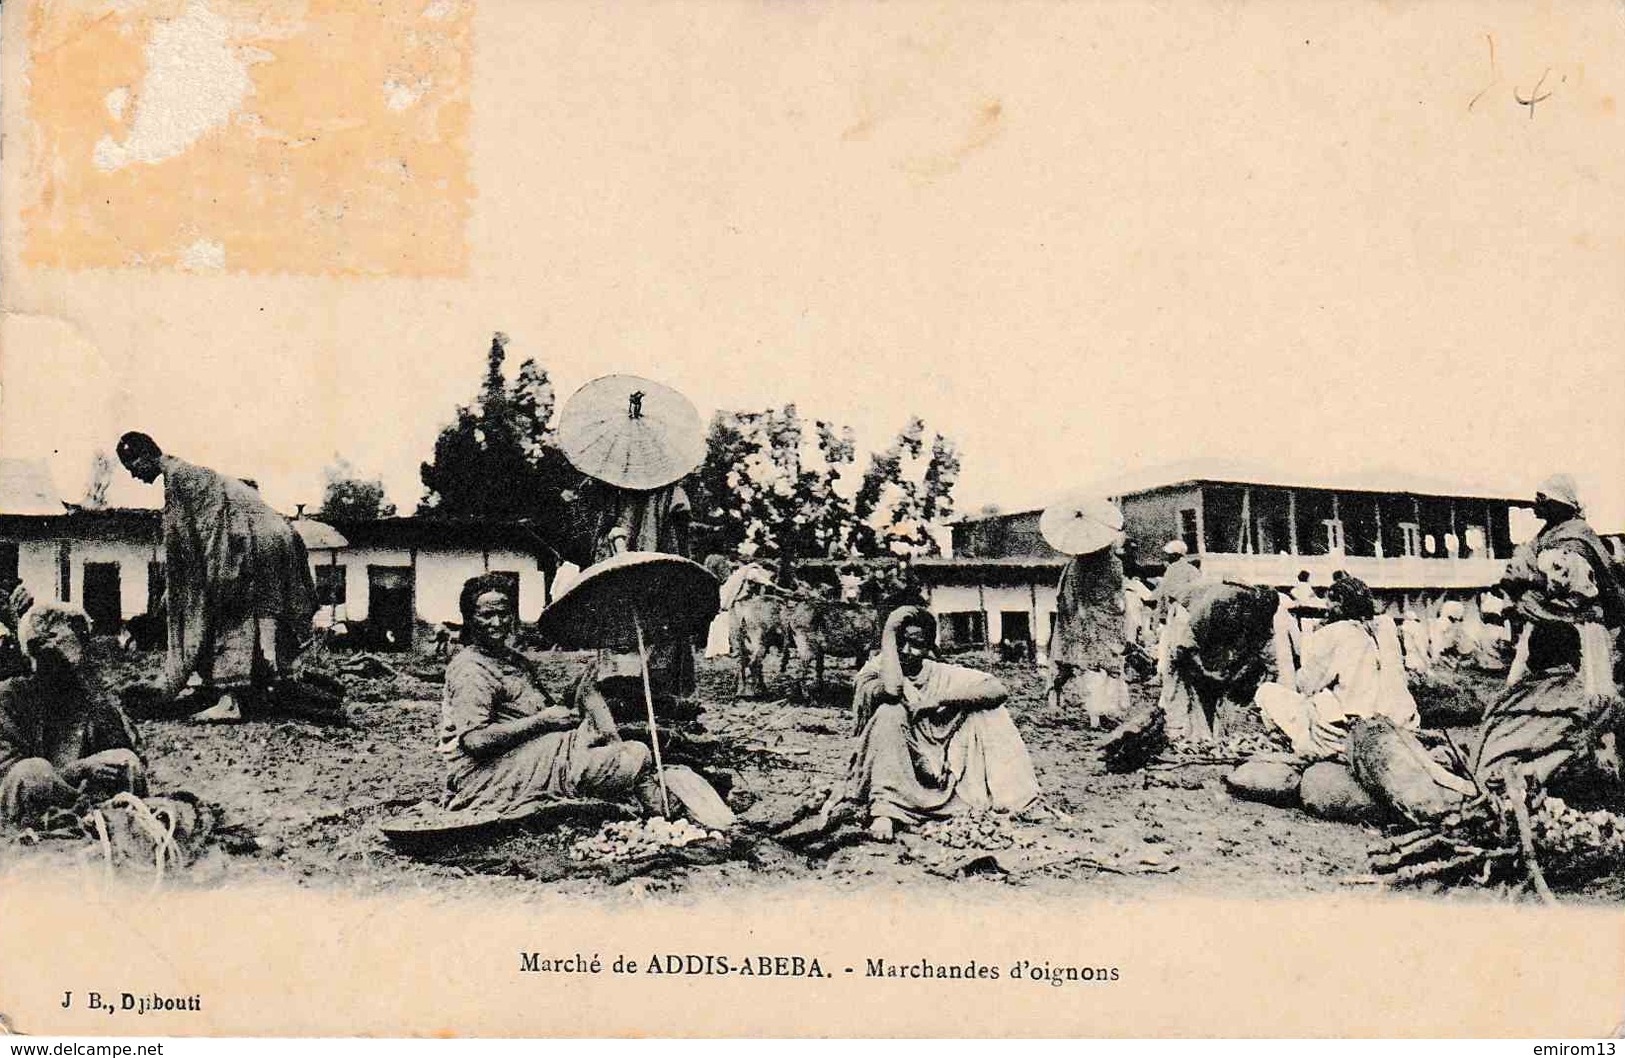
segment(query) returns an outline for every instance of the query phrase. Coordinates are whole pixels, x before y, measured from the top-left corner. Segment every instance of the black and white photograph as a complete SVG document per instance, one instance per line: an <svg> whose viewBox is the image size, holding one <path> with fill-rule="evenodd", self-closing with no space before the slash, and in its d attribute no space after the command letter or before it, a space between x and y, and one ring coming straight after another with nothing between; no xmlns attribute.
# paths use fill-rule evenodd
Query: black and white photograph
<svg viewBox="0 0 1625 1058"><path fill-rule="evenodd" d="M518 0L15 0L4 5L0 371L0 915L0 1011L15 1031L178 1035L1608 1036L1625 1023L1625 648L1625 139L1618 115L1625 41L1620 5L1276 3L525 3ZM584 1004L533 1016L516 1000L545 977ZM235 930L269 953L254 967L219 962ZM745 922L815 931L790 948ZM1255 989L1283 995L1281 1011L1237 1002ZM289 1005L261 1009L267 980Z"/></svg>

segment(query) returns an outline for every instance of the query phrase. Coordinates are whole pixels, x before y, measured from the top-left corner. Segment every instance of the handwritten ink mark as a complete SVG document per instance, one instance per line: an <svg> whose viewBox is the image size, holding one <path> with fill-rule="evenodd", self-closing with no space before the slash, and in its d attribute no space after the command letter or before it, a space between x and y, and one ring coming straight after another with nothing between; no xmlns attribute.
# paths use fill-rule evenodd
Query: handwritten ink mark
<svg viewBox="0 0 1625 1058"><path fill-rule="evenodd" d="M1528 106L1531 121L1534 117L1535 105L1551 97L1551 91L1540 94L1546 79L1550 72L1549 67L1543 73L1531 92L1529 98L1525 98L1514 88L1514 98L1519 105Z"/></svg>
<svg viewBox="0 0 1625 1058"><path fill-rule="evenodd" d="M1467 109L1471 112L1478 101L1492 88L1499 83L1499 75L1496 67L1495 46L1492 34L1485 34L1489 49L1490 71L1491 76L1488 84L1475 95L1469 103Z"/></svg>

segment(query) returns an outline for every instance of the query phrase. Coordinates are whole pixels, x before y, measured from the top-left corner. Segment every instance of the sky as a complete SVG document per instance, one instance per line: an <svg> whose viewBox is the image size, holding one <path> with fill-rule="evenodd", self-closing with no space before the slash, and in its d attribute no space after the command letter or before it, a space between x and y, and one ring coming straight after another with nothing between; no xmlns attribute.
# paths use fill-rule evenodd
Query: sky
<svg viewBox="0 0 1625 1058"><path fill-rule="evenodd" d="M28 265L8 238L0 371L0 455L47 458L65 495L81 491L92 452L139 428L186 459L255 478L278 507L319 503L323 467L339 454L381 478L403 509L420 498L417 469L456 407L475 396L492 330L508 332L510 364L533 356L551 371L562 396L601 373L635 372L679 388L702 410L797 404L804 416L854 425L863 451L883 446L912 413L957 441L963 457L960 508L1033 506L1091 482L1198 457L1259 462L1310 478L1387 468L1526 496L1551 471L1573 472L1598 528L1625 530L1625 146L1616 104L1625 75L1625 19L1613 5L1251 3L933 4L731 3L605 8L486 0L473 16L467 275L443 279L234 272L234 242L222 235L225 267L206 275L151 268L72 270ZM7 188L28 190L27 145L6 144ZM119 471L115 503L154 502ZM28 115L8 82L7 129ZM1520 103L1538 83L1551 94L1533 108Z"/></svg>

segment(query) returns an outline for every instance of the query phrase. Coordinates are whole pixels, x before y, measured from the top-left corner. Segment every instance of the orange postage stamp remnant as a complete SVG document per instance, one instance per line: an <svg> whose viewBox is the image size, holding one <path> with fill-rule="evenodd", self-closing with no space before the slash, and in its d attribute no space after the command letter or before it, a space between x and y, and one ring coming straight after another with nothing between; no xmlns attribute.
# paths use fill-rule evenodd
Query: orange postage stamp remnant
<svg viewBox="0 0 1625 1058"><path fill-rule="evenodd" d="M395 276L463 275L468 259L465 231L471 194L468 143L473 12L464 0L390 0L360 5L331 0L175 0L137 5L111 0L64 0L33 5L27 25L28 167L22 185L25 263L54 268L151 268L206 272Z"/></svg>

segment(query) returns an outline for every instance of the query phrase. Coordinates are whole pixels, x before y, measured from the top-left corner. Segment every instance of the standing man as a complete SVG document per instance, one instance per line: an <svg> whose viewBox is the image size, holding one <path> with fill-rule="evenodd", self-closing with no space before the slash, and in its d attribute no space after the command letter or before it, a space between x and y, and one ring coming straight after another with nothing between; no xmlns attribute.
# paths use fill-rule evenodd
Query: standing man
<svg viewBox="0 0 1625 1058"><path fill-rule="evenodd" d="M578 488L564 493L574 526L571 559L588 568L624 552L658 552L688 558L692 507L680 482L652 489L623 488L587 475ZM648 644L648 670L657 713L667 714L680 709L675 702L692 695L698 685L693 642L678 640L658 640ZM599 693L604 695L617 719L627 723L642 715L642 664L636 651L603 651L590 669Z"/></svg>
<svg viewBox="0 0 1625 1058"><path fill-rule="evenodd" d="M1156 662L1160 685L1159 704L1172 723L1177 710L1173 701L1175 681L1171 666L1171 646L1188 636L1189 606L1193 591L1202 584L1202 575L1197 560L1190 559L1185 541L1175 538L1163 547L1166 564L1165 570L1153 593L1155 623L1158 633ZM1183 735L1183 731L1170 726L1170 735Z"/></svg>
<svg viewBox="0 0 1625 1058"><path fill-rule="evenodd" d="M218 698L215 704L193 718L201 722L236 722L242 718L242 701L256 686L275 685L309 630L318 605L304 543L286 519L267 505L255 490L243 482L164 454L149 435L131 432L119 439L116 454L133 477L149 484L164 477L163 540L168 626L165 697L176 698L194 673Z"/></svg>
<svg viewBox="0 0 1625 1058"><path fill-rule="evenodd" d="M1123 678L1125 643L1124 571L1117 544L1109 544L1092 552L1071 557L1058 582L1055 621L1048 649L1050 668L1050 696L1053 706L1060 708L1065 685L1075 676L1080 678L1084 711L1092 728L1100 727L1104 719L1120 720L1128 708L1128 690Z"/></svg>

